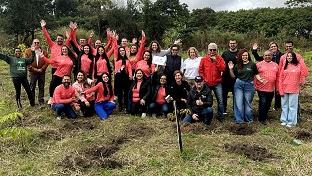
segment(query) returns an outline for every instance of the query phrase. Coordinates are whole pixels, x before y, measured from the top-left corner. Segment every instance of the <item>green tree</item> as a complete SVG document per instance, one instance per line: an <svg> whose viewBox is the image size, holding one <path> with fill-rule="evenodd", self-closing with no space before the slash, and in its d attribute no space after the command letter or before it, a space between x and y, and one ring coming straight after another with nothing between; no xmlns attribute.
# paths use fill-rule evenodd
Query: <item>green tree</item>
<svg viewBox="0 0 312 176"><path fill-rule="evenodd" d="M312 5L312 1L310 0L287 0L285 3L285 5L290 6L288 7L299 6L307 6Z"/></svg>

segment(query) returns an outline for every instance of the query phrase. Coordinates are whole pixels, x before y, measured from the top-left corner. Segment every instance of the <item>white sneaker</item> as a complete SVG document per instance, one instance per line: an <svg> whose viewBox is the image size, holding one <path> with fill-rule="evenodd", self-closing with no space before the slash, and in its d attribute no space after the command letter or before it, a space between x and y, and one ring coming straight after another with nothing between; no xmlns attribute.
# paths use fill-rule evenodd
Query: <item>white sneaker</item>
<svg viewBox="0 0 312 176"><path fill-rule="evenodd" d="M146 113L142 113L141 118L145 118L146 117Z"/></svg>
<svg viewBox="0 0 312 176"><path fill-rule="evenodd" d="M289 128L294 127L295 127L295 125L287 124L286 127L291 127Z"/></svg>
<svg viewBox="0 0 312 176"><path fill-rule="evenodd" d="M282 121L281 125L286 126L287 124L283 122Z"/></svg>
<svg viewBox="0 0 312 176"><path fill-rule="evenodd" d="M223 112L223 115L227 115L227 112Z"/></svg>
<svg viewBox="0 0 312 176"><path fill-rule="evenodd" d="M50 97L47 104L51 105L52 101L52 97Z"/></svg>
<svg viewBox="0 0 312 176"><path fill-rule="evenodd" d="M117 101L118 100L118 96L114 96L114 101Z"/></svg>
<svg viewBox="0 0 312 176"><path fill-rule="evenodd" d="M63 118L61 116L57 116L56 118L57 120L61 120Z"/></svg>
<svg viewBox="0 0 312 176"><path fill-rule="evenodd" d="M156 118L156 113L153 113L152 116L154 118Z"/></svg>

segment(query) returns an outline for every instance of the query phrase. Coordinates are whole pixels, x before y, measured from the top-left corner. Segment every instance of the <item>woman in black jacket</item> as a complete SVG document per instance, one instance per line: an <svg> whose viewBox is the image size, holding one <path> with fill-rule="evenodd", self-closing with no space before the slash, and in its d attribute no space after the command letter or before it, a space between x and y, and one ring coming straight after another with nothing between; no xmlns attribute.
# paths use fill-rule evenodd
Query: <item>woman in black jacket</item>
<svg viewBox="0 0 312 176"><path fill-rule="evenodd" d="M151 92L151 87L150 82L144 75L142 70L140 69L139 69L135 71L135 78L132 83L129 90L129 95L130 105L130 113L133 115L138 114L140 108L142 111L142 118L146 117L146 111L149 100L149 99Z"/></svg>
<svg viewBox="0 0 312 176"><path fill-rule="evenodd" d="M155 85L154 86L154 90L151 98L151 103L149 107L150 113L152 113L152 117L156 117L157 113L156 115L157 110L161 110L162 112L162 116L160 117L164 118L167 116L168 110L168 105L166 99L166 98L169 94L169 88L166 83L167 76L164 74L162 75L161 75L159 80L155 81L153 79L153 83L157 84Z"/></svg>

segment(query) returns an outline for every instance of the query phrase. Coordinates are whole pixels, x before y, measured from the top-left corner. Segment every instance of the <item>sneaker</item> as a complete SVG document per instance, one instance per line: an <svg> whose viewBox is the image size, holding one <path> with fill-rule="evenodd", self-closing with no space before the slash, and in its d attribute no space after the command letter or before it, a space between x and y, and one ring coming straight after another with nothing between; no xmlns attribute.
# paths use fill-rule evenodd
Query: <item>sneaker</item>
<svg viewBox="0 0 312 176"><path fill-rule="evenodd" d="M156 118L156 113L153 113L152 116L154 118Z"/></svg>
<svg viewBox="0 0 312 176"><path fill-rule="evenodd" d="M56 118L57 120L61 120L63 118L61 116L57 116Z"/></svg>
<svg viewBox="0 0 312 176"><path fill-rule="evenodd" d="M281 125L286 126L287 124L283 122L282 121Z"/></svg>
<svg viewBox="0 0 312 176"><path fill-rule="evenodd" d="M47 104L49 104L49 106L52 102L52 97L50 97Z"/></svg>
<svg viewBox="0 0 312 176"><path fill-rule="evenodd" d="M82 117L84 116L84 114L80 109L79 115Z"/></svg>
<svg viewBox="0 0 312 176"><path fill-rule="evenodd" d="M146 117L146 113L142 113L141 118L145 118Z"/></svg>
<svg viewBox="0 0 312 176"><path fill-rule="evenodd" d="M227 115L227 112L223 112L223 115Z"/></svg>
<svg viewBox="0 0 312 176"><path fill-rule="evenodd" d="M288 124L285 126L290 128L292 127L295 127L295 125Z"/></svg>

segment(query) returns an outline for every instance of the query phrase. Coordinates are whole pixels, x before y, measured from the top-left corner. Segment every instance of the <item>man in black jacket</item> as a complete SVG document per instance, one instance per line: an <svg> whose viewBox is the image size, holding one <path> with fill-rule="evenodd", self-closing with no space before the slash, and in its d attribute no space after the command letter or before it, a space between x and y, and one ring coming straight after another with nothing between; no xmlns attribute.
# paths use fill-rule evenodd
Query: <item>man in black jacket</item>
<svg viewBox="0 0 312 176"><path fill-rule="evenodd" d="M190 122L191 123L198 121L202 121L207 125L209 125L212 119L213 115L213 111L212 107L213 101L211 90L207 84L206 84L201 76L196 76L195 79L195 85L190 91L187 100L187 107L191 112L191 113L187 115L187 117L183 119L182 124L186 122Z"/></svg>

